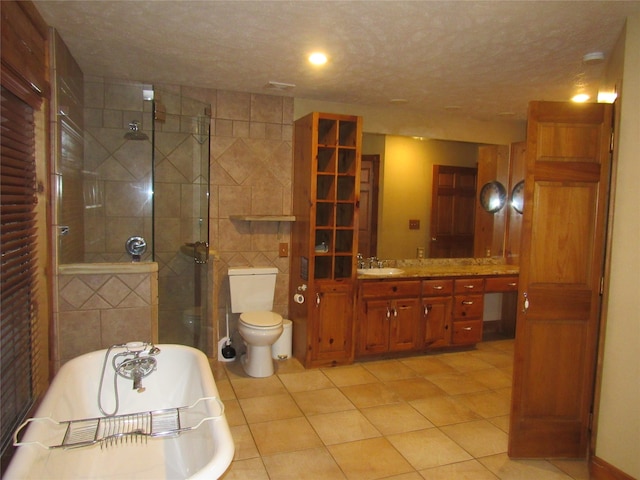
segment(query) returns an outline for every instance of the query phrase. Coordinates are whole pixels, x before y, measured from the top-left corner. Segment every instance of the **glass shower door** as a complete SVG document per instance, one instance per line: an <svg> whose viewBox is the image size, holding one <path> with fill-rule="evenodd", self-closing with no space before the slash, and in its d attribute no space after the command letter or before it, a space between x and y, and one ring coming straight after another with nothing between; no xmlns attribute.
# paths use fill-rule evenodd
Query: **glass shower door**
<svg viewBox="0 0 640 480"><path fill-rule="evenodd" d="M169 91L163 91L162 87L155 88L154 168L154 258L159 267L158 290L159 297L158 314L159 342L164 343L175 343L193 346L207 352L211 343L204 333L211 331L207 305L209 296L207 292L209 269L208 241L209 233L209 165L210 105Z"/></svg>

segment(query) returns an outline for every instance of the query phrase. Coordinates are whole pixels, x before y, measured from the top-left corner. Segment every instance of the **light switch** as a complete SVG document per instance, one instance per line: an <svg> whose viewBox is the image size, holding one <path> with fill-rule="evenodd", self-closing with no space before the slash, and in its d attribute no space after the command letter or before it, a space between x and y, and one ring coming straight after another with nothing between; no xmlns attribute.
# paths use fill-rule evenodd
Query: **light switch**
<svg viewBox="0 0 640 480"><path fill-rule="evenodd" d="M279 257L287 257L288 255L288 243L279 243Z"/></svg>

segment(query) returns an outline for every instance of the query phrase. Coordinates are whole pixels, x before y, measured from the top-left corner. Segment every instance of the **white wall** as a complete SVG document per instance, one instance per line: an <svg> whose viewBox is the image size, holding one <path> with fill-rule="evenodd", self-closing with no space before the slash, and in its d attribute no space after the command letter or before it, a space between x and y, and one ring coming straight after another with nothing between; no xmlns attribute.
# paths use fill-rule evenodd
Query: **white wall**
<svg viewBox="0 0 640 480"><path fill-rule="evenodd" d="M640 248L638 241L640 234L638 208L640 204L640 71L640 14L628 19L624 49L624 68L620 101L620 128L617 134L619 150L618 157L611 254L611 266L608 303L599 409L597 413L597 431L595 455L634 478L640 478L640 309L637 301L640 282Z"/></svg>

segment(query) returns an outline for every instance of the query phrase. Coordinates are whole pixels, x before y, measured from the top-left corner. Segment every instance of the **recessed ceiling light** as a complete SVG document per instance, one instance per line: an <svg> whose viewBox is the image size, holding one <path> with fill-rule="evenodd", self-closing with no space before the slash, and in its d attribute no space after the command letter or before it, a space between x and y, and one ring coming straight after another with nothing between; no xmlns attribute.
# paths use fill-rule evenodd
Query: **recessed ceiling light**
<svg viewBox="0 0 640 480"><path fill-rule="evenodd" d="M327 61L327 57L324 53L320 52L313 52L309 57L309 62L315 65L322 65L326 63Z"/></svg>
<svg viewBox="0 0 640 480"><path fill-rule="evenodd" d="M571 100L574 102L579 103L583 103L589 100L590 96L588 94L584 93L580 93L573 96Z"/></svg>

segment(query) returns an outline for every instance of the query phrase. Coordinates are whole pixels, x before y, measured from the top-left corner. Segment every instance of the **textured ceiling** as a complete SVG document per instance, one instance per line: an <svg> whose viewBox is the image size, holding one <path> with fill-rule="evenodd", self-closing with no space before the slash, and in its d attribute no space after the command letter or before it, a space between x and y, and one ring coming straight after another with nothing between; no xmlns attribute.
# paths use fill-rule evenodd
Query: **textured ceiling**
<svg viewBox="0 0 640 480"><path fill-rule="evenodd" d="M239 91L280 94L310 99L388 107L391 99L407 99L402 108L437 113L455 105L454 114L477 119L491 119L502 113L512 112L514 120L525 118L528 100L569 100L579 82L595 95L605 65L583 65L582 56L591 51L610 53L623 28L626 15L640 12L640 1L273 1L35 1L35 5L49 24L57 29L85 74L123 78L149 83L168 83ZM322 68L311 68L305 59L311 51L320 49L330 56L329 64ZM264 89L269 80L297 85L286 93Z"/></svg>

